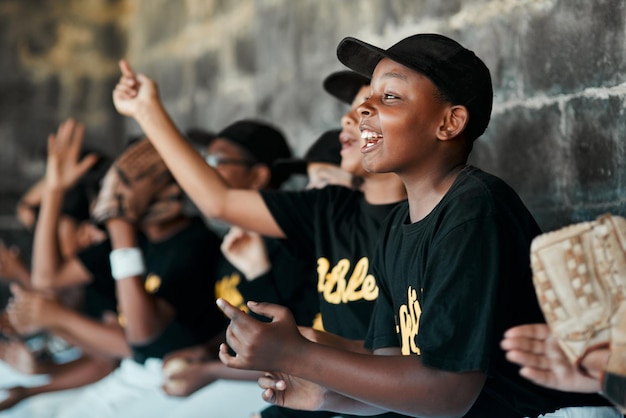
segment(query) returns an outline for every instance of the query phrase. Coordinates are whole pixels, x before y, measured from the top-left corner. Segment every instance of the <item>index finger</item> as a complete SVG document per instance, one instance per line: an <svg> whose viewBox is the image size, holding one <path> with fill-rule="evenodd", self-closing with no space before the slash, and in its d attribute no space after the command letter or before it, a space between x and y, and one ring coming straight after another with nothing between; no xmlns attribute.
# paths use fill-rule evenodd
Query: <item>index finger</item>
<svg viewBox="0 0 626 418"><path fill-rule="evenodd" d="M250 318L249 316L237 308L235 307L225 300L219 297L216 301L217 305L222 311L231 321L235 321L240 320L243 318Z"/></svg>
<svg viewBox="0 0 626 418"><path fill-rule="evenodd" d="M134 78L135 74L131 67L126 60L120 60L119 62L119 66L123 76L128 77Z"/></svg>

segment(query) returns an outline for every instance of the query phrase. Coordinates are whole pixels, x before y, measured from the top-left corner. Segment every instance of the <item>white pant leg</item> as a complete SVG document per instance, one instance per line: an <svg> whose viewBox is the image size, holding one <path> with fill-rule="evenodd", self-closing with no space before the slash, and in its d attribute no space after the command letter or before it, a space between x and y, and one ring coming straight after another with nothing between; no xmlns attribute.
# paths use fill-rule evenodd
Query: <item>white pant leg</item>
<svg viewBox="0 0 626 418"><path fill-rule="evenodd" d="M623 418L623 416L616 408L610 407L569 407L567 408L562 408L552 413L540 415L540 418Z"/></svg>
<svg viewBox="0 0 626 418"><path fill-rule="evenodd" d="M0 418L56 418L61 409L76 399L84 388L77 388L40 394L29 398L19 403L9 410L0 412Z"/></svg>
<svg viewBox="0 0 626 418"><path fill-rule="evenodd" d="M252 413L258 412L270 405L261 398L262 391L257 382L225 380L218 380L194 393L177 406L169 415L164 416L168 418L246 418L250 417Z"/></svg>
<svg viewBox="0 0 626 418"><path fill-rule="evenodd" d="M116 418L134 404L139 403L143 404L154 396L161 392L162 377L161 360L149 359L142 365L130 359L124 359L119 367L109 375L98 382L88 385L75 401L63 408L57 418Z"/></svg>

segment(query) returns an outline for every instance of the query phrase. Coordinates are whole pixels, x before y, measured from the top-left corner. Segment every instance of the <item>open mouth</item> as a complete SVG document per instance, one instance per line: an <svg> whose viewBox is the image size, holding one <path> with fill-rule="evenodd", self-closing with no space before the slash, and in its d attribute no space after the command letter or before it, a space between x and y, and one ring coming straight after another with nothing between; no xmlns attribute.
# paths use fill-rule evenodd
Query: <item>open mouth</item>
<svg viewBox="0 0 626 418"><path fill-rule="evenodd" d="M383 139L383 135L379 133L373 131L367 130L363 130L361 134L361 138L366 141L361 150L363 153L371 149L380 143Z"/></svg>

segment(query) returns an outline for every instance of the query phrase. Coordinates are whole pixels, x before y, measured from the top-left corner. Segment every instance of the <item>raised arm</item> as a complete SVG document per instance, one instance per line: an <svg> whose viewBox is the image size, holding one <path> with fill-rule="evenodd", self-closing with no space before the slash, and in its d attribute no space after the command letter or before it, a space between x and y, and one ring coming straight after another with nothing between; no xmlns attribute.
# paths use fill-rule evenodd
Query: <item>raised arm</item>
<svg viewBox="0 0 626 418"><path fill-rule="evenodd" d="M177 181L198 207L207 217L220 219L232 224L272 237L284 237L283 232L277 224L257 191L230 189L215 170L207 164L201 156L184 138L177 129L161 103L156 83L142 74L135 74L126 61L120 61L122 76L113 93L114 104L119 113L134 118L160 154Z"/></svg>
<svg viewBox="0 0 626 418"><path fill-rule="evenodd" d="M56 135L51 134L48 139L48 156L46 170L46 182L42 194L42 199L39 216L35 229L32 264L32 287L40 289L56 288L76 283L90 277L75 277L66 273L80 270L68 268L64 265L65 261L62 257L58 239L58 228L62 204L65 192L77 182L97 161L97 156L93 154L79 160L84 131L83 125L69 119L60 125Z"/></svg>

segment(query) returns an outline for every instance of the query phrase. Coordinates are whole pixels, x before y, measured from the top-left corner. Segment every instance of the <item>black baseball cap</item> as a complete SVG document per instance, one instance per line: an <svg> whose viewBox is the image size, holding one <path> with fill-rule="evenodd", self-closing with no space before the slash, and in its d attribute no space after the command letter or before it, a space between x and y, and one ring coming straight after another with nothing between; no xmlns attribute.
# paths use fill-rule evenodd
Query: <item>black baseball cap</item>
<svg viewBox="0 0 626 418"><path fill-rule="evenodd" d="M273 164L275 160L285 158L291 158L292 154L285 137L279 129L265 122L257 120L246 119L237 121L229 125L217 133L216 137L225 139L239 146L243 149L248 152L255 158L256 162L265 164L272 169L272 179L271 182L273 187L278 187L287 178L280 173L273 170Z"/></svg>
<svg viewBox="0 0 626 418"><path fill-rule="evenodd" d="M358 92L362 87L370 84L370 78L356 72L347 70L331 73L323 82L323 86L326 92L327 92L339 100L350 105L351 105Z"/></svg>
<svg viewBox="0 0 626 418"><path fill-rule="evenodd" d="M277 159L274 164L277 169L286 171L290 174L306 174L308 163L327 163L340 166L341 160L341 144L339 138L341 129L332 129L324 132L309 148L302 158Z"/></svg>
<svg viewBox="0 0 626 418"><path fill-rule="evenodd" d="M385 50L351 37L344 38L338 45L337 56L344 65L361 74L371 77L376 66L381 59L386 57L428 77L451 103L463 105L468 109L470 119L465 130L470 139L474 140L484 132L490 120L493 100L493 91L490 73L483 61L472 52L448 37L438 34L417 34L404 39Z"/></svg>
<svg viewBox="0 0 626 418"><path fill-rule="evenodd" d="M211 142L216 138L216 134L212 131L197 127L193 127L185 130L185 136L193 146L200 148L204 148L208 147Z"/></svg>

